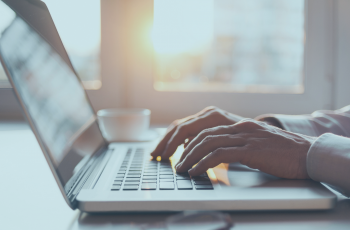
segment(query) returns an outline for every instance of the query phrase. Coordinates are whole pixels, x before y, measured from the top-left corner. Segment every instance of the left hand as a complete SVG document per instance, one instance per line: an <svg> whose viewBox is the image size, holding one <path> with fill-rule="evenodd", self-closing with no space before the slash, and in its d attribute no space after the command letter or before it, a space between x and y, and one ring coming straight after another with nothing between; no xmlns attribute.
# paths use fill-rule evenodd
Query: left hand
<svg viewBox="0 0 350 230"><path fill-rule="evenodd" d="M191 176L199 175L216 166L221 163L228 163L239 162L250 167L278 177L292 179L309 179L306 167L306 159L307 153L312 144L317 138L285 131L281 129L264 123L249 119L245 119L233 125L224 126L220 126L204 130L194 138L186 148L179 162L175 167L177 172L184 172L188 171ZM196 164L194 168L191 167Z"/></svg>

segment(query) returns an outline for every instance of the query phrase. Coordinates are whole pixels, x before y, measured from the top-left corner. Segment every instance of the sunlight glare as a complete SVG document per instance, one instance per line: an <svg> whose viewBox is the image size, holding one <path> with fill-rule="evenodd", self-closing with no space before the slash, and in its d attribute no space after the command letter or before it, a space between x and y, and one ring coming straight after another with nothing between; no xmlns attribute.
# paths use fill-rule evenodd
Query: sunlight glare
<svg viewBox="0 0 350 230"><path fill-rule="evenodd" d="M160 54L198 53L202 52L211 47L213 36L213 0L164 0L154 0L154 23L152 33L153 46L156 52Z"/></svg>

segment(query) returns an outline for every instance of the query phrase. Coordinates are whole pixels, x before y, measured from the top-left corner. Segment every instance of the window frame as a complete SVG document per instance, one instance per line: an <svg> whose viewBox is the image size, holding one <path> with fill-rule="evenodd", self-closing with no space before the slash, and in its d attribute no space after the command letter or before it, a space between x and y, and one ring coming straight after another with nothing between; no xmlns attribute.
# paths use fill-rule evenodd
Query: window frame
<svg viewBox="0 0 350 230"><path fill-rule="evenodd" d="M306 114L318 109L333 109L346 104L345 96L349 99L350 93L344 83L349 83L347 75L350 67L346 62L350 57L348 37L350 36L350 31L345 20L350 21L350 16L345 13L350 11L350 3L346 0L331 1L323 0L305 0L306 41L304 67L305 65L305 94L272 94L199 92L159 92L153 89L153 69L154 63L152 55L151 40L144 42L140 46L140 39L145 39L144 33L145 25L149 28L153 15L153 0L101 0L101 75L102 87L97 90L86 90L95 111L103 108L120 107L144 107L152 110L152 123L168 123L172 120L192 114L209 105L215 105L231 112L248 117L254 117L260 114L267 113ZM6 88L0 88L0 117L20 117L20 109L12 89Z"/></svg>

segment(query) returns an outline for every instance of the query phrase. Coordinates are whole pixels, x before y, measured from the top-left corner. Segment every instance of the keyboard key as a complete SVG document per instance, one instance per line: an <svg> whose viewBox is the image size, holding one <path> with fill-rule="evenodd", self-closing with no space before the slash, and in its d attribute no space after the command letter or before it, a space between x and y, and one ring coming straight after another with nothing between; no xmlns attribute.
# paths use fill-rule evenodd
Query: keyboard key
<svg viewBox="0 0 350 230"><path fill-rule="evenodd" d="M181 173L177 172L176 175L181 176L185 176L189 177L189 174L186 172Z"/></svg>
<svg viewBox="0 0 350 230"><path fill-rule="evenodd" d="M137 185L124 185L123 190L138 190L139 186Z"/></svg>
<svg viewBox="0 0 350 230"><path fill-rule="evenodd" d="M172 182L175 180L172 178L168 179L160 179L160 182Z"/></svg>
<svg viewBox="0 0 350 230"><path fill-rule="evenodd" d="M172 167L170 166L168 167L160 166L160 170L172 170Z"/></svg>
<svg viewBox="0 0 350 230"><path fill-rule="evenodd" d="M189 190L193 188L192 185L191 181L187 180L180 180L178 181L177 182L177 188L180 190Z"/></svg>
<svg viewBox="0 0 350 230"><path fill-rule="evenodd" d="M124 178L125 174L117 174L116 178Z"/></svg>
<svg viewBox="0 0 350 230"><path fill-rule="evenodd" d="M142 176L140 175L129 175L125 178L140 178Z"/></svg>
<svg viewBox="0 0 350 230"><path fill-rule="evenodd" d="M193 177L191 178L195 181L209 181L211 180L207 177Z"/></svg>
<svg viewBox="0 0 350 230"><path fill-rule="evenodd" d="M136 173L132 172L130 172L126 175L128 176L135 175L141 175L141 172L134 172Z"/></svg>
<svg viewBox="0 0 350 230"><path fill-rule="evenodd" d="M175 178L171 175L159 175L159 178L162 179L168 179L173 178L171 179Z"/></svg>
<svg viewBox="0 0 350 230"><path fill-rule="evenodd" d="M163 172L172 172L173 174L173 170L171 169L161 169L158 171Z"/></svg>
<svg viewBox="0 0 350 230"><path fill-rule="evenodd" d="M197 181L199 180L193 182L195 183L193 184L198 185L211 185L211 181L210 180L208 181Z"/></svg>
<svg viewBox="0 0 350 230"><path fill-rule="evenodd" d="M143 176L157 176L157 173L143 173Z"/></svg>
<svg viewBox="0 0 350 230"><path fill-rule="evenodd" d="M144 170L144 173L157 173L157 170Z"/></svg>
<svg viewBox="0 0 350 230"><path fill-rule="evenodd" d="M139 182L140 180L140 178L128 178L124 181L127 182Z"/></svg>
<svg viewBox="0 0 350 230"><path fill-rule="evenodd" d="M115 181L114 180L113 185L121 185L122 183L122 181Z"/></svg>
<svg viewBox="0 0 350 230"><path fill-rule="evenodd" d="M123 178L117 178L119 179L115 179L114 182L122 182L123 180Z"/></svg>
<svg viewBox="0 0 350 230"><path fill-rule="evenodd" d="M158 178L155 176L143 176L143 179L153 179L153 180Z"/></svg>
<svg viewBox="0 0 350 230"><path fill-rule="evenodd" d="M143 190L156 190L157 186L157 184L155 183L142 183L141 188Z"/></svg>
<svg viewBox="0 0 350 230"><path fill-rule="evenodd" d="M125 181L124 186L129 185L139 185L140 183L140 181L135 181L131 182L126 182Z"/></svg>
<svg viewBox="0 0 350 230"><path fill-rule="evenodd" d="M169 171L163 172L162 171L158 173L161 175L173 175L173 172L171 171L167 172Z"/></svg>
<svg viewBox="0 0 350 230"><path fill-rule="evenodd" d="M159 187L160 190L174 190L175 187L173 182L160 182Z"/></svg>
<svg viewBox="0 0 350 230"><path fill-rule="evenodd" d="M158 171L158 168L154 167L156 168L149 168L145 167L144 170L147 171L145 170L150 170L153 171L151 170L155 171L153 170Z"/></svg>
<svg viewBox="0 0 350 230"><path fill-rule="evenodd" d="M145 164L144 167L147 168L158 168L158 165L149 165Z"/></svg>
<svg viewBox="0 0 350 230"><path fill-rule="evenodd" d="M208 177L207 173L204 173L198 176L199 177Z"/></svg>
<svg viewBox="0 0 350 230"><path fill-rule="evenodd" d="M156 165L144 165L145 168L158 168L158 166Z"/></svg>
<svg viewBox="0 0 350 230"><path fill-rule="evenodd" d="M142 171L143 170L142 166L141 168L135 168L131 167L130 166L129 171Z"/></svg>
<svg viewBox="0 0 350 230"><path fill-rule="evenodd" d="M118 174L125 174L126 172L126 170L119 170Z"/></svg>
<svg viewBox="0 0 350 230"><path fill-rule="evenodd" d="M128 173L141 173L142 171L142 169L129 169Z"/></svg>
<svg viewBox="0 0 350 230"><path fill-rule="evenodd" d="M145 183L145 182L152 183L157 183L157 180L155 179L143 179L142 182Z"/></svg>
<svg viewBox="0 0 350 230"><path fill-rule="evenodd" d="M111 189L113 191L115 191L120 190L121 186L119 185L113 185Z"/></svg>
<svg viewBox="0 0 350 230"><path fill-rule="evenodd" d="M159 167L159 170L162 171L168 171L166 170L172 171L172 168L170 167L161 167L163 166Z"/></svg>
<svg viewBox="0 0 350 230"><path fill-rule="evenodd" d="M199 190L212 190L213 188L213 186L211 185L195 185L196 189Z"/></svg>
<svg viewBox="0 0 350 230"><path fill-rule="evenodd" d="M190 177L181 176L177 175L176 178L178 180L190 180Z"/></svg>

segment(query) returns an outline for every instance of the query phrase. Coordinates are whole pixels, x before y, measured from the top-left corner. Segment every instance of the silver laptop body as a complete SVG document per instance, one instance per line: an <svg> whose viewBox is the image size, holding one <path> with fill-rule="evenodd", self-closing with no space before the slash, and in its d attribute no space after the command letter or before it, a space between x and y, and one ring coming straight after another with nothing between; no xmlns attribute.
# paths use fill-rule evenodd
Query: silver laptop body
<svg viewBox="0 0 350 230"><path fill-rule="evenodd" d="M0 59L26 117L38 141L65 200L71 208L89 212L132 211L170 211L193 210L284 210L331 209L337 197L321 184L310 180L284 180L238 164L222 165L210 170L199 178L189 178L185 175L176 175L172 166L175 162L175 157L171 165L167 162L150 161L150 152L159 141L134 143L106 143L101 133L93 110L64 48L45 4L35 0L1 0L0 5L0 21L5 13L13 16L3 30L0 39ZM182 154L179 149L177 155Z"/></svg>

